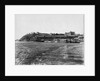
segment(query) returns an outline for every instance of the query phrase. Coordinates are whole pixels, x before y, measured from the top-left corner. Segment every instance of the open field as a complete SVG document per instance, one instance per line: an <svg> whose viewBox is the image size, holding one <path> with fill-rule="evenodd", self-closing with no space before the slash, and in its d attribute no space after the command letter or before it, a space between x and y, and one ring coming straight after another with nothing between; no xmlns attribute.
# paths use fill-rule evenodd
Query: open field
<svg viewBox="0 0 100 81"><path fill-rule="evenodd" d="M15 45L15 64L18 65L76 65L74 64L80 65L84 64L84 54L83 56L84 52L83 48L84 44L82 43L52 43L36 42L16 42Z"/></svg>

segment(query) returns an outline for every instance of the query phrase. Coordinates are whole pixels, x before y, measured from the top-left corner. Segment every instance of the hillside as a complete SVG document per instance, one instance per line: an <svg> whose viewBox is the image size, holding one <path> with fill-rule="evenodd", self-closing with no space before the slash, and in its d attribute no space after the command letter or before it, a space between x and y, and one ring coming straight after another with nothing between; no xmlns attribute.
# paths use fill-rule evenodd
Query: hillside
<svg viewBox="0 0 100 81"><path fill-rule="evenodd" d="M34 33L30 33L25 35L21 38L20 37L19 41L32 41L41 42L48 41L52 41L56 39L56 41L60 41L62 39L68 39L64 41L70 41L68 42L75 40L73 41L78 41L78 39L81 39L83 42L83 38L84 38L82 34L75 34L75 32L70 32L66 33L66 31L63 35L63 33L42 33L36 32L38 33L32 32ZM80 37L82 38L79 38Z"/></svg>

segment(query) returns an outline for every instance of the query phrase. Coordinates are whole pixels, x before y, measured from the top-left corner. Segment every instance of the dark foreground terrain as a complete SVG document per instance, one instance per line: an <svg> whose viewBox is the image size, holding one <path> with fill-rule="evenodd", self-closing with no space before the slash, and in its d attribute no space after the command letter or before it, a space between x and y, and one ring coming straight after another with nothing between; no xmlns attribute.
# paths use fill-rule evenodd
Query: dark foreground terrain
<svg viewBox="0 0 100 81"><path fill-rule="evenodd" d="M84 64L84 59L83 59L84 57L83 56L84 52L83 47L83 43L53 43L37 42L16 42L15 45L15 64L18 65L77 65L75 64L80 65Z"/></svg>

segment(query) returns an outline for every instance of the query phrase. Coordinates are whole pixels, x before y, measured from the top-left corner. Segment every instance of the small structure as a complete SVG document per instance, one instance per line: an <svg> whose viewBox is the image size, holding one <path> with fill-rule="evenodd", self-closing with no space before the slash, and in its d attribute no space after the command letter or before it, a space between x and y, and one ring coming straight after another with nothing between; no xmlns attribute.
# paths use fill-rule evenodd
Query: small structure
<svg viewBox="0 0 100 81"><path fill-rule="evenodd" d="M53 39L53 41L51 41L57 43L59 41L57 39Z"/></svg>
<svg viewBox="0 0 100 81"><path fill-rule="evenodd" d="M62 43L66 43L66 39L59 39L59 42Z"/></svg>

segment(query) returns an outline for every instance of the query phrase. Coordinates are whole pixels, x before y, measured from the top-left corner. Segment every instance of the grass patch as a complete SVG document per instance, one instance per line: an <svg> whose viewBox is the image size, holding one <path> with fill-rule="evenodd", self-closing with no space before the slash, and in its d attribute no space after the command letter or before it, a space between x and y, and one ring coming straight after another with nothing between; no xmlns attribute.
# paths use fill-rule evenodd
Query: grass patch
<svg viewBox="0 0 100 81"><path fill-rule="evenodd" d="M16 51L15 54L16 52L15 57L15 64L18 65L27 65L38 64L45 65L43 64L50 65L57 65L61 64L59 65L70 64L83 64L83 44L75 44L69 43L71 44L63 43L46 43L42 42L44 43L38 42L23 42L21 43L16 43L16 47L15 48ZM65 59L64 57L67 55L67 56Z"/></svg>

